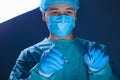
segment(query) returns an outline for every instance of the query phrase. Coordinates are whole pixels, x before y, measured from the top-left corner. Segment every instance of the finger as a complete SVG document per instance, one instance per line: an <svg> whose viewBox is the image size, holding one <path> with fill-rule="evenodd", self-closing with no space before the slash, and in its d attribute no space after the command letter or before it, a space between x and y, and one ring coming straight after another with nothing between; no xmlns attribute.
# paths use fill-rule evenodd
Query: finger
<svg viewBox="0 0 120 80"><path fill-rule="evenodd" d="M63 68L63 65L58 63L57 61L49 57L49 58L46 59L46 61L52 64L58 68L56 68L57 70Z"/></svg>
<svg viewBox="0 0 120 80"><path fill-rule="evenodd" d="M61 69L57 67L57 66L50 62L47 62L47 66L50 65L48 66L52 69L49 69L53 71L53 72L57 70L59 70Z"/></svg>
<svg viewBox="0 0 120 80"><path fill-rule="evenodd" d="M96 65L100 63L100 62L104 56L104 53L102 51L98 56L96 60L95 59L94 64L96 64Z"/></svg>
<svg viewBox="0 0 120 80"><path fill-rule="evenodd" d="M52 58L58 62L58 63L63 64L64 63L63 59L54 53L51 53L47 55Z"/></svg>
<svg viewBox="0 0 120 80"><path fill-rule="evenodd" d="M55 47L54 46L51 50L57 54L58 56L62 57L64 55Z"/></svg>
<svg viewBox="0 0 120 80"><path fill-rule="evenodd" d="M99 56L97 56L101 54L101 50L100 49L96 49L98 50L95 50L94 55L92 55L92 57L93 61L97 59L96 58L100 57Z"/></svg>
<svg viewBox="0 0 120 80"><path fill-rule="evenodd" d="M91 65L92 64L92 60L90 59L88 54L85 54L84 56L84 60L87 65Z"/></svg>
<svg viewBox="0 0 120 80"><path fill-rule="evenodd" d="M89 55L93 55L95 51L95 47L93 46L89 49L89 53L88 51Z"/></svg>
<svg viewBox="0 0 120 80"><path fill-rule="evenodd" d="M109 56L107 55L105 55L102 60L101 60L99 64L101 64L101 66L105 66L109 61Z"/></svg>

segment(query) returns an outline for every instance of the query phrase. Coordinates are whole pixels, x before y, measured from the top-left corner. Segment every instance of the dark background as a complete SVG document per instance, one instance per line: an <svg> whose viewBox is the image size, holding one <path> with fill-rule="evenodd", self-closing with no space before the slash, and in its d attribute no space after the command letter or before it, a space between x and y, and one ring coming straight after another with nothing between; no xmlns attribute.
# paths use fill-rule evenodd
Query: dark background
<svg viewBox="0 0 120 80"><path fill-rule="evenodd" d="M120 0L81 0L80 3L81 8L79 9L78 14L75 31L75 36L79 36L79 37L83 38L100 43L104 44L108 46L108 53L111 59L116 66L120 67L120 46L119 48L120 42ZM46 37L48 37L48 30L45 24L42 20L41 18L41 14L38 8L34 10L19 16L12 19L1 24L0 25L0 80L7 80L11 70L14 65L17 58L20 53L21 50L34 44L39 42Z"/></svg>

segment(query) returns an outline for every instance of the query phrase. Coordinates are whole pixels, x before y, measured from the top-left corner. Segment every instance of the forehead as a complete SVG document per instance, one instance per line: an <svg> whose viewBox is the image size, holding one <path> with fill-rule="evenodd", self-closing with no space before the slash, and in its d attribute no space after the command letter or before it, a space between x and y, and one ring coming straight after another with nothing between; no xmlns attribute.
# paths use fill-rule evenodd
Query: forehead
<svg viewBox="0 0 120 80"><path fill-rule="evenodd" d="M73 6L66 4L55 4L57 5L53 5L47 8L47 10L74 10Z"/></svg>

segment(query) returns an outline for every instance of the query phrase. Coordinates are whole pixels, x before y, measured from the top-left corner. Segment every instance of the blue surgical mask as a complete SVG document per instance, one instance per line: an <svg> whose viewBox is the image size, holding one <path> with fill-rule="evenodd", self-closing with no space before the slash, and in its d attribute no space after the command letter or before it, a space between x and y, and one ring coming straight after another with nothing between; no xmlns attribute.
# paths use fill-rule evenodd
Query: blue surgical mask
<svg viewBox="0 0 120 80"><path fill-rule="evenodd" d="M75 20L74 16L61 15L59 16L49 16L48 19L48 28L51 33L58 37L63 38L67 37L72 31L74 29L75 25Z"/></svg>

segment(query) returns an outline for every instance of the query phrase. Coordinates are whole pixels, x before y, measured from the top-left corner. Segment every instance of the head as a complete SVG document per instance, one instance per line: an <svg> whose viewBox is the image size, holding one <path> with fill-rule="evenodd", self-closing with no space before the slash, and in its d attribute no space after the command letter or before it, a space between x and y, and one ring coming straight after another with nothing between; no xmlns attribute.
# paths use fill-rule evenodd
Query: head
<svg viewBox="0 0 120 80"><path fill-rule="evenodd" d="M76 21L76 16L77 10L75 10L73 6L66 4L55 4L57 5L53 5L47 8L45 12L42 12L42 16L43 22L44 20L47 24L48 22L48 17L51 16L58 16L62 15L73 16L75 19Z"/></svg>
<svg viewBox="0 0 120 80"><path fill-rule="evenodd" d="M74 27L75 27L75 23L77 10L79 8L78 5L78 0L77 1L76 3L76 0L43 0L43 3L42 1L40 5L40 9L42 12L42 17L43 21L45 21L47 25L50 32L50 34L51 34L58 37L64 38L71 34Z"/></svg>

